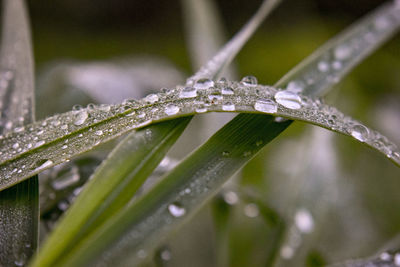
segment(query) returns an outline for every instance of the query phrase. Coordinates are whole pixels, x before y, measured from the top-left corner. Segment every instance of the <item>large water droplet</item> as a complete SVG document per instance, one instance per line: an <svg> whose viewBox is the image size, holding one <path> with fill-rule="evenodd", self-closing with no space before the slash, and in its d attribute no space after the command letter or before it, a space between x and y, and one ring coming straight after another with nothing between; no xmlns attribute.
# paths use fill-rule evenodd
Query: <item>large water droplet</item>
<svg viewBox="0 0 400 267"><path fill-rule="evenodd" d="M256 77L249 75L251 76L246 76L242 78L241 83L246 86L252 86L250 87L256 86L258 82Z"/></svg>
<svg viewBox="0 0 400 267"><path fill-rule="evenodd" d="M300 209L296 212L294 220L297 227L300 231L304 233L311 233L314 227L314 221L312 216L308 210L304 209Z"/></svg>
<svg viewBox="0 0 400 267"><path fill-rule="evenodd" d="M362 142L364 142L368 139L369 135L369 129L364 126L360 124L355 124L357 125L352 126L350 132L351 135L358 140Z"/></svg>
<svg viewBox="0 0 400 267"><path fill-rule="evenodd" d="M83 110L79 112L75 115L74 125L75 124L77 126L84 124L84 123L88 117L88 113L84 110Z"/></svg>
<svg viewBox="0 0 400 267"><path fill-rule="evenodd" d="M182 89L179 95L180 98L193 98L197 96L197 90L193 87L186 87Z"/></svg>
<svg viewBox="0 0 400 267"><path fill-rule="evenodd" d="M277 103L269 99L261 99L255 102L254 107L255 110L267 113L276 113L277 111Z"/></svg>
<svg viewBox="0 0 400 267"><path fill-rule="evenodd" d="M153 104L159 100L159 99L158 95L154 94L150 94L148 95L144 98L145 102L150 103L148 104Z"/></svg>
<svg viewBox="0 0 400 267"><path fill-rule="evenodd" d="M207 89L214 86L214 82L211 80L207 78L200 78L202 79L198 79L194 84L194 88L197 89Z"/></svg>
<svg viewBox="0 0 400 267"><path fill-rule="evenodd" d="M244 208L244 213L247 217L254 218L258 216L259 214L259 210L258 206L254 203L249 203L251 204L247 204Z"/></svg>
<svg viewBox="0 0 400 267"><path fill-rule="evenodd" d="M283 91L278 91L275 95L274 97L276 101L277 102L283 106L290 109L299 109L302 107L301 100L300 96L299 95L295 93L290 91L285 90Z"/></svg>
<svg viewBox="0 0 400 267"><path fill-rule="evenodd" d="M164 110L164 112L168 115L174 115L178 113L180 109L179 107L173 104L170 104L166 106Z"/></svg>
<svg viewBox="0 0 400 267"><path fill-rule="evenodd" d="M45 160L39 160L35 163L35 167L34 171L38 171L46 168L52 165L54 163L50 160L43 159Z"/></svg>
<svg viewBox="0 0 400 267"><path fill-rule="evenodd" d="M230 87L223 87L221 91L222 95L233 95L234 93L233 89Z"/></svg>
<svg viewBox="0 0 400 267"><path fill-rule="evenodd" d="M222 110L227 111L233 111L235 110L235 106L234 104L230 102L227 102L222 105Z"/></svg>
<svg viewBox="0 0 400 267"><path fill-rule="evenodd" d="M235 205L239 201L239 197L238 196L235 192L231 191L230 191L223 193L223 198L226 203L230 205Z"/></svg>
<svg viewBox="0 0 400 267"><path fill-rule="evenodd" d="M184 207L183 207L178 203L173 203L168 206L168 210L172 216L176 217L180 217L184 215L185 215L186 211Z"/></svg>

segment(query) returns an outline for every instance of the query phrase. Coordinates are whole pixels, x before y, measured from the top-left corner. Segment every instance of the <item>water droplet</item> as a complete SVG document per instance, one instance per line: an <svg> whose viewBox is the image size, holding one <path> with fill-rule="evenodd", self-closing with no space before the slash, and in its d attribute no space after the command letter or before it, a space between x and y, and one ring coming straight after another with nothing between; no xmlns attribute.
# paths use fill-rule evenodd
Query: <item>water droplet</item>
<svg viewBox="0 0 400 267"><path fill-rule="evenodd" d="M304 209L300 209L296 212L294 220L297 227L301 232L305 233L309 233L313 231L314 225L314 221L312 216L308 210Z"/></svg>
<svg viewBox="0 0 400 267"><path fill-rule="evenodd" d="M282 258L287 259L288 259L292 258L294 254L294 250L290 246L284 245L286 246L283 246L280 252Z"/></svg>
<svg viewBox="0 0 400 267"><path fill-rule="evenodd" d="M352 136L358 140L362 142L365 142L369 136L369 129L364 126L360 124L353 125L350 131L351 136Z"/></svg>
<svg viewBox="0 0 400 267"><path fill-rule="evenodd" d="M352 54L352 50L351 46L344 44L343 45L339 45L339 46L335 48L334 53L334 57L338 60L344 60L348 59L351 55Z"/></svg>
<svg viewBox="0 0 400 267"><path fill-rule="evenodd" d="M238 195L234 192L232 191L228 191L223 194L223 198L226 203L230 205L234 205L238 203L239 199Z"/></svg>
<svg viewBox="0 0 400 267"><path fill-rule="evenodd" d="M385 252L384 252L380 254L380 259L384 261L390 261L392 257L389 253Z"/></svg>
<svg viewBox="0 0 400 267"><path fill-rule="evenodd" d="M276 113L277 111L277 103L269 99L261 99L255 102L254 107L255 110L267 113Z"/></svg>
<svg viewBox="0 0 400 267"><path fill-rule="evenodd" d="M160 252L160 257L163 261L167 261L171 260L172 256L171 258L171 252L167 249L165 249Z"/></svg>
<svg viewBox="0 0 400 267"><path fill-rule="evenodd" d="M101 104L99 107L99 111L100 109L101 111L106 112L110 111L111 108L110 105L105 104Z"/></svg>
<svg viewBox="0 0 400 267"><path fill-rule="evenodd" d="M173 203L168 206L168 209L171 215L175 217L180 217L184 215L185 215L186 211L179 203Z"/></svg>
<svg viewBox="0 0 400 267"><path fill-rule="evenodd" d="M223 98L223 97L220 93L219 91L215 91L208 95L208 99L212 100L210 101L215 101L222 100Z"/></svg>
<svg viewBox="0 0 400 267"><path fill-rule="evenodd" d="M95 134L99 136L103 135L103 131L102 130L98 130L94 132L96 133Z"/></svg>
<svg viewBox="0 0 400 267"><path fill-rule="evenodd" d="M217 83L218 81L218 85L219 84L223 85L227 83L227 79L224 77L220 77L222 78L218 79Z"/></svg>
<svg viewBox="0 0 400 267"><path fill-rule="evenodd" d="M75 115L74 125L75 124L77 126L84 124L84 123L88 117L88 113L84 110L81 111Z"/></svg>
<svg viewBox="0 0 400 267"><path fill-rule="evenodd" d="M73 105L72 110L77 111L79 111L83 109L83 107L81 105L77 104L75 105Z"/></svg>
<svg viewBox="0 0 400 267"><path fill-rule="evenodd" d="M303 92L303 90L305 86L303 82L299 81L293 81L289 82L286 88L286 90L296 93L300 93L302 90Z"/></svg>
<svg viewBox="0 0 400 267"><path fill-rule="evenodd" d="M339 61L334 61L332 64L333 69L336 70L340 70L342 67L342 63Z"/></svg>
<svg viewBox="0 0 400 267"><path fill-rule="evenodd" d="M193 87L186 87L182 89L179 95L180 98L193 98L197 96L197 90Z"/></svg>
<svg viewBox="0 0 400 267"><path fill-rule="evenodd" d="M42 170L52 165L54 163L50 160L44 159L43 160L39 160L35 163L35 167L37 167L33 170L36 171Z"/></svg>
<svg viewBox="0 0 400 267"><path fill-rule="evenodd" d="M14 128L14 132L16 133L21 132L25 130L25 127L23 126L19 127Z"/></svg>
<svg viewBox="0 0 400 267"><path fill-rule="evenodd" d="M275 95L274 97L276 101L277 102L283 106L290 109L300 109L302 105L300 96L290 91L285 90L283 91L278 91Z"/></svg>
<svg viewBox="0 0 400 267"><path fill-rule="evenodd" d="M227 111L233 111L235 110L235 106L234 104L230 102L227 102L222 105L222 110Z"/></svg>
<svg viewBox="0 0 400 267"><path fill-rule="evenodd" d="M35 143L35 148L43 145L44 143L45 145L45 141L43 140L39 141Z"/></svg>
<svg viewBox="0 0 400 267"><path fill-rule="evenodd" d="M251 203L247 204L244 208L244 213L247 217L254 218L258 216L259 214L259 210L258 206L254 203Z"/></svg>
<svg viewBox="0 0 400 267"><path fill-rule="evenodd" d="M203 113L207 112L207 108L205 107L199 107L195 109L195 112L198 113Z"/></svg>
<svg viewBox="0 0 400 267"><path fill-rule="evenodd" d="M400 266L400 253L396 253L394 256L394 262L396 266Z"/></svg>
<svg viewBox="0 0 400 267"><path fill-rule="evenodd" d="M214 82L211 80L207 78L200 78L202 79L198 79L194 84L194 88L199 90L200 89L209 89L209 88L214 86Z"/></svg>
<svg viewBox="0 0 400 267"><path fill-rule="evenodd" d="M386 30L389 26L390 28L391 23L389 19L383 16L381 16L376 19L374 23L374 26L376 30L381 31Z"/></svg>
<svg viewBox="0 0 400 267"><path fill-rule="evenodd" d="M165 107L164 112L168 115L173 115L177 114L180 110L181 109L177 106L173 104L169 104Z"/></svg>
<svg viewBox="0 0 400 267"><path fill-rule="evenodd" d="M251 76L246 76L242 78L241 83L246 86L250 86L252 87L256 86L258 82L256 77L249 75Z"/></svg>
<svg viewBox="0 0 400 267"><path fill-rule="evenodd" d="M67 145L64 145L60 148L65 149L69 148L68 147Z"/></svg>
<svg viewBox="0 0 400 267"><path fill-rule="evenodd" d="M230 87L223 87L221 91L222 95L233 95L234 93L233 89Z"/></svg>
<svg viewBox="0 0 400 267"><path fill-rule="evenodd" d="M159 100L159 99L158 95L154 94L150 94L148 95L144 98L145 102L150 103L148 104L153 104Z"/></svg>
<svg viewBox="0 0 400 267"><path fill-rule="evenodd" d="M318 64L318 70L322 72L325 72L329 71L330 66L329 65L328 63L324 61L320 61Z"/></svg>
<svg viewBox="0 0 400 267"><path fill-rule="evenodd" d="M19 147L19 143L15 143L11 146L15 149L17 149Z"/></svg>

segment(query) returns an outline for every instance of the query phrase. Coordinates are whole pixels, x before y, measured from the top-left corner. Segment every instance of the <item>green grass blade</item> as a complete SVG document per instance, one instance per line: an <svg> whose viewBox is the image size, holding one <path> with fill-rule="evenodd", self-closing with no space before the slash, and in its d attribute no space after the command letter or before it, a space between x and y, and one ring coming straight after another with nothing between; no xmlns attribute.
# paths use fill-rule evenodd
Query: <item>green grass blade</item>
<svg viewBox="0 0 400 267"><path fill-rule="evenodd" d="M246 115L233 119L234 123L226 126L197 151L185 160L171 173L166 177L147 194L114 218L72 251L59 266L85 266L96 263L111 264L121 266L137 264L142 254L157 245L178 222L182 223L187 216L199 208L199 203L203 203L218 191L219 187L233 174L238 170L237 166L246 162L266 143L273 139L281 130L287 126L288 122L281 123L274 128L270 127L274 118L261 115ZM245 134L240 136L233 132L232 125L242 125ZM256 128L264 130L255 135L250 135ZM252 122L248 123L248 117L257 117Z"/></svg>
<svg viewBox="0 0 400 267"><path fill-rule="evenodd" d="M131 207L118 215L74 250L63 263L65 267L71 265L82 266L94 262L113 263L123 265L141 262L141 257L151 252L164 237L182 223L182 217L187 218L218 190L221 185L235 172L241 167L257 152L265 145L290 125L291 121L275 122L273 118L268 116L241 114L216 133L206 144L201 147L168 175L163 181ZM381 16L381 9L371 15L370 20L362 21L357 28L363 28L377 16ZM278 85L282 85L287 81L297 79L296 72L282 80ZM393 6L386 6L384 14L392 14ZM331 83L325 82L326 88L330 87ZM381 39L376 41L380 44L385 40ZM230 148L231 140L235 145ZM131 256L126 258L128 251ZM329 79L327 74L324 79Z"/></svg>
<svg viewBox="0 0 400 267"><path fill-rule="evenodd" d="M0 54L0 64L1 80L8 85L0 90L1 115L0 120L0 135L8 132L13 128L34 121L34 80L33 61L30 32L28 17L23 0L4 0L3 5L3 15L2 38ZM24 265L36 250L38 242L39 196L38 177L34 176L30 179L8 189L0 192L0 265L5 266Z"/></svg>
<svg viewBox="0 0 400 267"><path fill-rule="evenodd" d="M135 193L159 163L173 144L181 134L190 120L190 118L182 118L170 122L166 122L150 126L137 132L131 133L112 151L107 160L105 160L95 172L89 182L60 222L57 227L41 249L41 252L35 260L32 266L54 266L56 260L58 260L79 242L92 232L103 223L112 217L125 207Z"/></svg>

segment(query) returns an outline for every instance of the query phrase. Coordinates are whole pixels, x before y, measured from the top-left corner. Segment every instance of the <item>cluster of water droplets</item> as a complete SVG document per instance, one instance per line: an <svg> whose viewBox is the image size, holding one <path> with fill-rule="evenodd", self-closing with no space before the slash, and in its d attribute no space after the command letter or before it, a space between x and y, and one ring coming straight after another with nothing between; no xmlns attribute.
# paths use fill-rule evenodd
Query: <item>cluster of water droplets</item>
<svg viewBox="0 0 400 267"><path fill-rule="evenodd" d="M207 112L234 112L261 113L270 114L286 118L306 121L353 137L381 151L394 161L400 164L400 154L398 148L381 134L346 116L334 108L324 104L318 99L307 97L301 94L298 81L290 82L285 90L279 90L274 87L259 85L256 78L252 76L246 76L239 82L228 81L224 79L214 81L206 78L202 78L194 82L192 86L180 86L170 89L162 89L161 93L149 95L140 100L129 99L118 105L98 105L90 104L86 107L74 106L71 112L59 114L23 127L16 127L12 133L5 136L0 136L0 154L2 163L10 160L9 164L3 164L0 170L6 180L16 176L29 176L51 166L62 162L97 145L133 129L137 129L158 121L166 120L175 117ZM35 155L28 155L19 161L18 155L36 149ZM58 140L47 149L46 145Z"/></svg>

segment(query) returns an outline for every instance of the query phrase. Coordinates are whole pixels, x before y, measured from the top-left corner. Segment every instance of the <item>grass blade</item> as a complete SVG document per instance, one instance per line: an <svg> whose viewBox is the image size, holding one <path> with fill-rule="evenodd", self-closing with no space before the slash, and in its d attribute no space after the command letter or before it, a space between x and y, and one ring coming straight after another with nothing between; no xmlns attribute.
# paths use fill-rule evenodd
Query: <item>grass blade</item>
<svg viewBox="0 0 400 267"><path fill-rule="evenodd" d="M60 222L57 227L41 249L41 252L35 260L32 266L51 266L80 241L92 232L103 223L112 217L125 207L135 193L159 163L183 131L191 118L182 118L170 122L166 122L147 127L138 132L134 132L130 134L112 151L107 160L105 160L95 172L89 182Z"/></svg>
<svg viewBox="0 0 400 267"><path fill-rule="evenodd" d="M3 17L2 38L0 56L1 79L7 85L0 90L1 115L0 120L0 135L9 132L12 128L34 121L34 84L33 61L29 23L26 8L22 0L4 0L3 5ZM0 192L0 230L1 234L0 243L0 265L4 266L25 265L27 261L36 251L38 240L39 199L38 176L34 177L6 190Z"/></svg>
<svg viewBox="0 0 400 267"><path fill-rule="evenodd" d="M292 121L277 122L270 116L242 114L234 119L214 135L206 144L201 147L170 173L165 179L146 195L128 209L120 213L111 221L105 225L74 250L62 264L66 266L72 265L81 266L95 262L122 264L138 264L146 254L151 252L168 233L174 230L202 204L218 191L219 187L235 172L241 168L249 159L265 145L290 125ZM363 29L377 17L382 15L382 11L378 10L353 29ZM278 86L297 78L296 72L281 81ZM386 14L392 14L393 6L389 5L384 8ZM128 250L131 257L120 257L120 255L127 255ZM328 81L324 84L328 89L331 85ZM384 39L375 39L380 45ZM327 81L329 76L321 74ZM231 140L235 145L231 147ZM101 257L97 258L100 253Z"/></svg>

